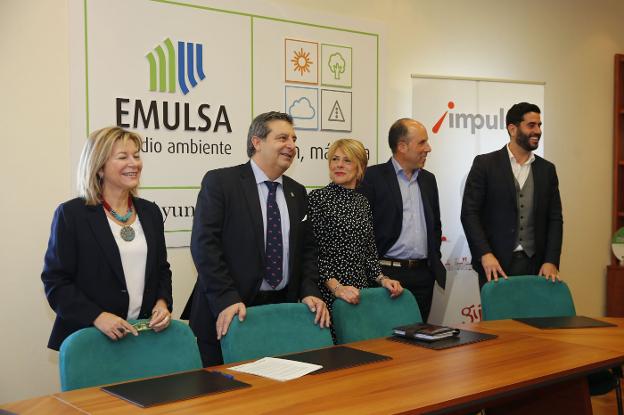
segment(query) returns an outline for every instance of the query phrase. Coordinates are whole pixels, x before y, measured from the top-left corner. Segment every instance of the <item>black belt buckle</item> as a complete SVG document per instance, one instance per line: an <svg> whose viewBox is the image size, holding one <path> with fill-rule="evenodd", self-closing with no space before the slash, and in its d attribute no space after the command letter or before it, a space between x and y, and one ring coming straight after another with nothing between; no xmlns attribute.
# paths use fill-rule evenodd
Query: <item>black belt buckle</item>
<svg viewBox="0 0 624 415"><path fill-rule="evenodd" d="M424 259L408 259L410 260L406 260L402 261L402 266L411 269L415 269L420 267L427 261Z"/></svg>
<svg viewBox="0 0 624 415"><path fill-rule="evenodd" d="M273 290L259 291L256 295L254 300L254 304L266 304L281 303L286 302L287 296L287 289L286 287L280 290Z"/></svg>
<svg viewBox="0 0 624 415"><path fill-rule="evenodd" d="M383 266L398 267L410 269L414 269L419 268L423 266L427 263L427 258L419 259L408 259L402 260L396 259L382 258L381 261Z"/></svg>

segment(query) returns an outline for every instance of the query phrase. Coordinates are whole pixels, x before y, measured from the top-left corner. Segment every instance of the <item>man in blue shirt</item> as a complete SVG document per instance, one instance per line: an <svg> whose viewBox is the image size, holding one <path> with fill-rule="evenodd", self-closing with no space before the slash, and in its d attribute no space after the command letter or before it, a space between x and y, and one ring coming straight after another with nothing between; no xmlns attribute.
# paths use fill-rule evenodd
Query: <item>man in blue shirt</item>
<svg viewBox="0 0 624 415"><path fill-rule="evenodd" d="M431 149L426 128L419 122L412 119L403 118L396 121L389 130L388 142L393 154L388 162L368 168L361 186L361 191L368 199L372 209L376 243L383 273L401 282L402 286L410 290L416 298L424 322L428 317L432 301L434 280L444 289L446 280L446 271L441 261L441 228L439 202L437 183L433 174L423 169L427 156Z"/></svg>

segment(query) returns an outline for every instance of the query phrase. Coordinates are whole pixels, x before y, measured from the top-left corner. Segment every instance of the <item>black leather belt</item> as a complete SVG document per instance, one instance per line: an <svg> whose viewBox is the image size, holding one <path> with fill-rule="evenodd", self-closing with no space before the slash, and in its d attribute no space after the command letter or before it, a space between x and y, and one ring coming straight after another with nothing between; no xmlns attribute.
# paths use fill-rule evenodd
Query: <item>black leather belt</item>
<svg viewBox="0 0 624 415"><path fill-rule="evenodd" d="M274 291L276 290L259 291L253 301L251 305L262 305L269 304L282 303L287 302L287 289L286 287L281 290Z"/></svg>
<svg viewBox="0 0 624 415"><path fill-rule="evenodd" d="M414 269L422 267L427 265L427 258L419 259L411 259L403 260L387 258L383 258L378 261L381 266L396 267Z"/></svg>

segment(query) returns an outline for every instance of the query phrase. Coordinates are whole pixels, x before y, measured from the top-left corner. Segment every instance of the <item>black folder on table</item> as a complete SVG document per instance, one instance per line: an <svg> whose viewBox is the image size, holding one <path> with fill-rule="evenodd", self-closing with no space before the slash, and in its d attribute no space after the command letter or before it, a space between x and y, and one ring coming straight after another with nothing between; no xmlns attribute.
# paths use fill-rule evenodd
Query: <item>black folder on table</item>
<svg viewBox="0 0 624 415"><path fill-rule="evenodd" d="M335 346L335 347L316 350L286 355L278 356L277 357L290 360L307 363L321 365L323 368L311 373L313 375L330 371L352 367L392 359L391 357L361 350L345 346Z"/></svg>
<svg viewBox="0 0 624 415"><path fill-rule="evenodd" d="M405 325L393 328L393 335L402 337L428 341L438 341L459 334L460 330L455 328L424 323L416 323L414 324Z"/></svg>
<svg viewBox="0 0 624 415"><path fill-rule="evenodd" d="M493 339L499 337L496 335L488 334L463 330L459 330L458 334L454 336L434 341L420 340L411 338L407 338L399 336L394 336L387 338L390 340L399 342L423 347L435 350L440 350L475 343Z"/></svg>
<svg viewBox="0 0 624 415"><path fill-rule="evenodd" d="M200 370L169 375L161 377L142 380L102 387L101 389L111 394L141 407L146 407L188 399L203 395L222 392L252 386L246 383L234 380L232 376L226 375L219 372L212 372Z"/></svg>
<svg viewBox="0 0 624 415"><path fill-rule="evenodd" d="M583 328L610 327L614 327L617 325L583 316L567 316L563 317L546 317L524 318L513 319L515 320L540 329L560 329Z"/></svg>

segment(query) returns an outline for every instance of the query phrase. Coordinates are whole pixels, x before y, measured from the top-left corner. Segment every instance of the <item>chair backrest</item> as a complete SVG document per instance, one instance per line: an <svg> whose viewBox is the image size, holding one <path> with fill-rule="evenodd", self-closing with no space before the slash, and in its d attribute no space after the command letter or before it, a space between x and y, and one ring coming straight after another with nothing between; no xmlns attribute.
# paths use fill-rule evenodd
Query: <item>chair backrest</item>
<svg viewBox="0 0 624 415"><path fill-rule="evenodd" d="M60 347L59 362L61 389L65 391L81 388L125 381L138 378L162 375L180 371L199 369L202 365L197 343L191 329L184 323L174 320L166 330L156 333L150 330L140 332L138 336L128 335L120 341L112 341L97 329L93 327L82 329L67 337Z"/></svg>
<svg viewBox="0 0 624 415"><path fill-rule="evenodd" d="M416 301L412 293L406 290L397 298L391 298L387 289L381 288L369 288L360 290L360 299L359 304L353 305L339 299L335 300L333 304L332 322L336 335L337 344L341 344L374 338L383 337L392 335L392 329L397 326L422 322L422 318Z"/></svg>
<svg viewBox="0 0 624 415"><path fill-rule="evenodd" d="M566 282L552 282L540 276L515 276L486 283L481 290L482 311L484 320L495 320L517 318L542 317L571 316L576 314L572 297Z"/></svg>
<svg viewBox="0 0 624 415"><path fill-rule="evenodd" d="M297 352L305 350L322 348L333 345L330 330L326 328L322 329L314 323L315 314L311 312L305 304L299 303L282 303L257 306L247 308L246 319L241 323L236 316L230 325L227 333L221 340L222 353L224 362L227 363Z"/></svg>

